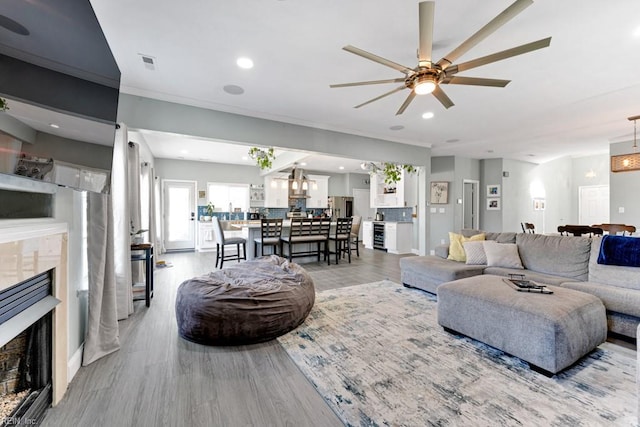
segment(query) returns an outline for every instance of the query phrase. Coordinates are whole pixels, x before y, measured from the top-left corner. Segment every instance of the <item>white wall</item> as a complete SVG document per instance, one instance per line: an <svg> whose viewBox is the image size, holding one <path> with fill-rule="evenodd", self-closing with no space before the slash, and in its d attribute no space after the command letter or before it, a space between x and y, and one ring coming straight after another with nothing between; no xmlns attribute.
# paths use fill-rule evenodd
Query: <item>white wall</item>
<svg viewBox="0 0 640 427"><path fill-rule="evenodd" d="M602 154L577 158L572 159L572 179L571 202L571 214L567 223L572 224L579 224L579 187L584 186L609 185L610 181L610 166L608 153L602 153Z"/></svg>

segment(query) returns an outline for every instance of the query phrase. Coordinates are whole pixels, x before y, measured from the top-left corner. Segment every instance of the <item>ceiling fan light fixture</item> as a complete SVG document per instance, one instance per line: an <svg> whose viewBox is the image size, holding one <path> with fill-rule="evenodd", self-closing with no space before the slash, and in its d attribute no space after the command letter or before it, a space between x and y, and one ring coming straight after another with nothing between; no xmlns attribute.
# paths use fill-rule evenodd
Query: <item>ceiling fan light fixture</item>
<svg viewBox="0 0 640 427"><path fill-rule="evenodd" d="M436 80L434 76L430 75L424 75L419 77L418 78L414 86L414 92L418 95L423 95L432 93L436 87Z"/></svg>

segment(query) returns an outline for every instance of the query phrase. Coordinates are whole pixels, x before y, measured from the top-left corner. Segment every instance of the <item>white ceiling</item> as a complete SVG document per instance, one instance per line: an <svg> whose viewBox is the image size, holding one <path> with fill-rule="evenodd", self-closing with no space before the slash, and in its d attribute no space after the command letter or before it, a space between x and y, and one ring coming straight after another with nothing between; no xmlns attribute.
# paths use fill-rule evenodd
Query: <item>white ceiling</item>
<svg viewBox="0 0 640 427"><path fill-rule="evenodd" d="M418 97L401 117L394 114L407 96L406 90L356 110L352 107L394 88L394 84L330 89L329 84L402 77L401 73L341 50L349 44L414 68L418 35L418 0L321 0L205 1L187 3L164 0L91 0L92 5L122 74L121 92L197 106L430 147L433 155L458 155L475 158L503 157L539 163L563 156L578 156L608 151L608 143L632 139L633 126L626 118L640 113L640 1L624 0L603 3L590 0L539 0L462 57L460 62L551 36L551 47L468 71L459 75L511 79L506 89L455 85L442 86L456 106L446 110L430 95ZM508 6L512 0L440 0L435 6L434 60L446 54ZM192 138L175 141L173 136L146 133L144 137L157 157L189 158L178 150L187 149L203 159L221 160L221 152L236 158L246 147L236 152L231 148ZM239 69L234 62L242 55L252 58L256 66L250 70ZM230 95L222 89L228 84L243 87L244 95ZM154 71L144 66L141 55L154 57ZM420 116L430 110L436 117L426 121ZM403 130L390 130L395 126L404 126Z"/></svg>

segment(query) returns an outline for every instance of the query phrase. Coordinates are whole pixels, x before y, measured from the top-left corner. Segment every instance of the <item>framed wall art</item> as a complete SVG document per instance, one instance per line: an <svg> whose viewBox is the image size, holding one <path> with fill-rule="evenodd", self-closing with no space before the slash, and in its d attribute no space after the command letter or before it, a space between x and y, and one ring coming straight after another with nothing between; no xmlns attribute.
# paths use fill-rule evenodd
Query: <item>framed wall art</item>
<svg viewBox="0 0 640 427"><path fill-rule="evenodd" d="M501 195L501 186L499 185L487 185L487 197L500 197Z"/></svg>
<svg viewBox="0 0 640 427"><path fill-rule="evenodd" d="M433 181L430 185L430 204L448 204L448 182L443 182Z"/></svg>
<svg viewBox="0 0 640 427"><path fill-rule="evenodd" d="M487 210L500 210L501 208L501 199L499 198L487 198Z"/></svg>

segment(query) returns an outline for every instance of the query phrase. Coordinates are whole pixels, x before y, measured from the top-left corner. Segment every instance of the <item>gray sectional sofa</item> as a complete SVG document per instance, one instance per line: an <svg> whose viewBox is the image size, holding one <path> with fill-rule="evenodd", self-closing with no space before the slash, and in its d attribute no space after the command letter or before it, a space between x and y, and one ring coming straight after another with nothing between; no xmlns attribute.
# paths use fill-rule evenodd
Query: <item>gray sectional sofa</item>
<svg viewBox="0 0 640 427"><path fill-rule="evenodd" d="M635 339L640 321L640 268L597 264L602 236L592 238L568 236L556 236L522 233L487 233L485 238L500 243L516 243L524 270L483 265L471 265L447 259L448 246L442 245L435 249L436 255L401 258L400 262L402 283L406 286L418 288L436 295L439 284L455 280L485 274L507 276L511 273L525 274L527 279L546 284L561 286L595 295L602 301L607 311L608 330ZM462 235L469 236L479 233L479 230L463 230Z"/></svg>

